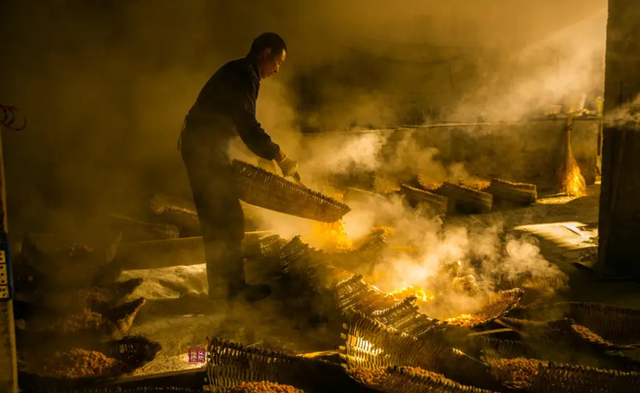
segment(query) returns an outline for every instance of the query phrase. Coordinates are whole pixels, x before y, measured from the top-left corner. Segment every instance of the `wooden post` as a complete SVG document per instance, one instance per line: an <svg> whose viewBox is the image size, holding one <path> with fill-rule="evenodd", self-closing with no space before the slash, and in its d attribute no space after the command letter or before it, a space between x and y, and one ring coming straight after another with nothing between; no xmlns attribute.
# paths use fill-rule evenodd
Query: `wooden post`
<svg viewBox="0 0 640 393"><path fill-rule="evenodd" d="M602 162L602 178L599 223L599 255L597 267L602 273L629 276L640 276L640 264L637 259L640 254L640 204L637 197L640 192L640 129L636 126L625 126L617 127L605 125L604 132ZM640 26L636 23L640 15L640 3L634 0L609 0L609 13L607 31L604 116L609 122L612 111L634 100L640 92L640 44Z"/></svg>
<svg viewBox="0 0 640 393"><path fill-rule="evenodd" d="M0 236L0 392L18 393L17 374L17 368L16 345L11 285L10 263L7 232L8 234L4 163L3 159L1 137L0 140Z"/></svg>

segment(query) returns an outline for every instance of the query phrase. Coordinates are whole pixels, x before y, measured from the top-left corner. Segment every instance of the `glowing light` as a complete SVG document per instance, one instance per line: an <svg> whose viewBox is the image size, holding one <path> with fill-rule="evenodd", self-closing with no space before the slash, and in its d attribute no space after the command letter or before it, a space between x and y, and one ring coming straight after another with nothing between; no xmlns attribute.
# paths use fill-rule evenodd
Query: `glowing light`
<svg viewBox="0 0 640 393"><path fill-rule="evenodd" d="M465 275L467 276L458 277L454 278L452 285L453 289L460 292L465 291L473 291L477 289L477 285L475 277L472 275Z"/></svg>
<svg viewBox="0 0 640 393"><path fill-rule="evenodd" d="M422 289L411 286L409 286L396 290L388 294L396 299L400 300L410 296L415 296L419 300L423 302L429 302L435 299L434 295Z"/></svg>
<svg viewBox="0 0 640 393"><path fill-rule="evenodd" d="M574 162L573 165L569 165L569 169L568 171L562 180L562 190L566 195L571 196L579 197L587 195L586 183L584 178L581 173L579 168Z"/></svg>
<svg viewBox="0 0 640 393"><path fill-rule="evenodd" d="M461 315L445 320L447 322L451 324L460 326L465 327L466 327L472 324L474 317L470 314L461 314Z"/></svg>
<svg viewBox="0 0 640 393"><path fill-rule="evenodd" d="M376 348L372 343L360 337L357 337L353 346L354 351L362 354L366 354L374 356L378 356L383 352L380 348ZM361 360L367 360L362 358Z"/></svg>
<svg viewBox="0 0 640 393"><path fill-rule="evenodd" d="M343 220L341 220L331 223L318 222L314 223L314 236L321 244L322 249L331 252L345 252L353 249L353 244L348 235Z"/></svg>

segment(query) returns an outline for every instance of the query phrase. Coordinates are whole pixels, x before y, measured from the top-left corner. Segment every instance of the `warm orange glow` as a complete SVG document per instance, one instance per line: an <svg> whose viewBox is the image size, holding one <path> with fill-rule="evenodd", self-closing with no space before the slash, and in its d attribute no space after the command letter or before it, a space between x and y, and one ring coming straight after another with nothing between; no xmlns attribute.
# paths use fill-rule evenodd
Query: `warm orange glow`
<svg viewBox="0 0 640 393"><path fill-rule="evenodd" d="M471 325L473 321L473 316L470 314L462 314L458 316L448 319L445 321L451 324L460 326L465 327Z"/></svg>
<svg viewBox="0 0 640 393"><path fill-rule="evenodd" d="M353 249L352 241L350 240L343 221L341 220L331 223L316 222L314 226L314 237L320 241L322 249L329 252L345 252Z"/></svg>
<svg viewBox="0 0 640 393"><path fill-rule="evenodd" d="M425 302L429 302L435 299L434 295L422 289L411 286L406 287L389 293L389 295L399 300L401 300L410 296L414 296L420 301Z"/></svg>
<svg viewBox="0 0 640 393"><path fill-rule="evenodd" d="M395 246L389 247L389 249L397 253L412 254L416 252L417 251L415 247L406 245L404 246Z"/></svg>
<svg viewBox="0 0 640 393"><path fill-rule="evenodd" d="M472 275L467 275L465 276L457 277L453 279L452 285L453 289L460 292L474 292L477 288L477 283L475 277Z"/></svg>
<svg viewBox="0 0 640 393"><path fill-rule="evenodd" d="M371 233L381 233L388 237L392 237L395 233L395 229L390 227L378 226L379 227L374 227L371 229Z"/></svg>
<svg viewBox="0 0 640 393"><path fill-rule="evenodd" d="M565 175L562 180L562 190L566 195L579 197L587 195L586 182L580 171L579 167L574 163L573 165L569 165L569 169Z"/></svg>

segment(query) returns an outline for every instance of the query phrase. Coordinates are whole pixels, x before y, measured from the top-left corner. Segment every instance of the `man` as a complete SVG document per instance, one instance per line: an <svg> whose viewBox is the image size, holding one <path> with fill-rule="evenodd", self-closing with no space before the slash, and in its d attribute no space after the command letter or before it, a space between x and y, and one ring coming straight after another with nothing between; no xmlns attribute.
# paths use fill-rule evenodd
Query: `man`
<svg viewBox="0 0 640 393"><path fill-rule="evenodd" d="M275 33L264 33L254 40L249 53L245 58L232 61L221 67L206 83L186 118L181 136L180 149L188 174L198 215L200 219L205 248L209 296L213 298L234 300L240 296L248 301L256 301L268 297L271 291L269 285L250 285L245 282L241 246L244 235L244 217L230 164L229 151L230 142L238 136L254 154L265 160L275 161L281 169L284 176L296 176L298 164L284 154L256 120L256 101L261 80L276 74L286 58L287 53L285 41Z"/></svg>

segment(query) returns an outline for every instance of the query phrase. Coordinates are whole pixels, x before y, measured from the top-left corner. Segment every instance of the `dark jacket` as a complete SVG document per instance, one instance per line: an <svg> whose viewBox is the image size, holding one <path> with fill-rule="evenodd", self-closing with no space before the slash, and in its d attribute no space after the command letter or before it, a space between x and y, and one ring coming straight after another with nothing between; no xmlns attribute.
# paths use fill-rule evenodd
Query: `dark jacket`
<svg viewBox="0 0 640 393"><path fill-rule="evenodd" d="M228 151L229 142L238 135L253 153L266 160L273 160L277 155L280 149L278 145L274 143L256 119L256 105L260 84L260 78L256 65L245 58L232 61L221 67L209 80L203 88L187 117L185 125L185 132L191 132L202 137L202 143L211 144L212 149Z"/></svg>

